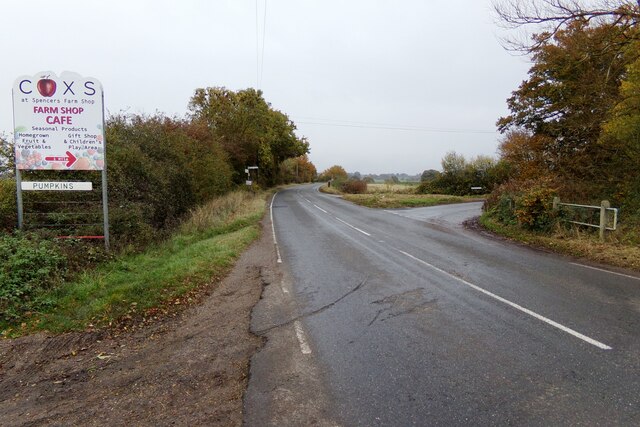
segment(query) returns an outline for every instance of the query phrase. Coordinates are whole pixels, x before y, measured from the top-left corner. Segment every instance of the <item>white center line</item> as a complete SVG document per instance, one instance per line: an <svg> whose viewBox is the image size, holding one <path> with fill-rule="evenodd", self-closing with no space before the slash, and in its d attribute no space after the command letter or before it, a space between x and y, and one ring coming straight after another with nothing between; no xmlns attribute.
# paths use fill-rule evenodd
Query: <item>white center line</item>
<svg viewBox="0 0 640 427"><path fill-rule="evenodd" d="M280 252L278 243L277 242L274 223L273 210L273 204L276 197L278 193L276 192L272 198L270 205L270 218L271 222L272 234L277 256L277 263L282 263L282 260Z"/></svg>
<svg viewBox="0 0 640 427"><path fill-rule="evenodd" d="M298 339L301 352L304 354L311 354L311 349L307 341L304 331L300 322L296 320L294 323L294 327L297 339Z"/></svg>
<svg viewBox="0 0 640 427"><path fill-rule="evenodd" d="M603 272L620 276L637 280L640 280L640 277L634 276L629 275L599 268L571 262L570 264L581 267L595 270Z"/></svg>
<svg viewBox="0 0 640 427"><path fill-rule="evenodd" d="M486 290L465 280L451 274L408 253L398 249L397 250L401 253L410 258L430 268L448 276L482 293L508 305L518 310L531 316L578 338L603 350L611 350L611 347L571 329L543 316Z"/></svg>
<svg viewBox="0 0 640 427"><path fill-rule="evenodd" d="M337 217L335 217L335 219L346 225L359 232L367 236L371 236L370 234L348 223Z"/></svg>
<svg viewBox="0 0 640 427"><path fill-rule="evenodd" d="M327 211L314 204L312 205L321 211L325 213L329 213Z"/></svg>

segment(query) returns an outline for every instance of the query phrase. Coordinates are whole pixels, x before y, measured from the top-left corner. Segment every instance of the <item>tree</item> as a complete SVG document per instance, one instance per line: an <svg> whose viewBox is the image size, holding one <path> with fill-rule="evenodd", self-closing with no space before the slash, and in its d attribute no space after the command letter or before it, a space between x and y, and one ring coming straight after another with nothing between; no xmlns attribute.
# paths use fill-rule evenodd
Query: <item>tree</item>
<svg viewBox="0 0 640 427"><path fill-rule="evenodd" d="M428 182L434 180L440 173L439 171L431 169L427 170L425 170L421 175L420 180L421 178L421 182Z"/></svg>
<svg viewBox="0 0 640 427"><path fill-rule="evenodd" d="M322 172L318 178L319 181L340 180L344 180L348 179L348 175L346 171L343 167L338 165L334 165Z"/></svg>
<svg viewBox="0 0 640 427"><path fill-rule="evenodd" d="M547 172L557 175L566 180L593 180L599 177L599 165L610 153L598 144L602 125L612 107L619 101L619 86L625 74L627 64L638 55L637 51L624 49L626 36L617 25L603 24L595 27L589 26L588 21L574 21L565 29L557 31L551 40L538 35L540 45L533 52L534 64L530 70L528 80L523 82L507 101L511 114L497 121L500 132L523 131L540 139L530 140L529 148L537 150L536 158L544 163Z"/></svg>
<svg viewBox="0 0 640 427"><path fill-rule="evenodd" d="M601 0L591 1L588 6L578 0L533 0L529 1L511 0L495 1L494 9L501 23L506 27L512 29L533 26L539 34L532 39L527 36L526 41L507 40L508 45L515 49L530 52L538 48L555 37L558 32L565 29L577 21L597 25L615 25L636 39L638 35L635 31L628 32L640 21L640 0L633 1L627 0Z"/></svg>
<svg viewBox="0 0 640 427"><path fill-rule="evenodd" d="M501 141L499 148L499 153L502 161L510 165L511 175L515 178L522 180L535 179L549 173L551 161L547 158L549 154L544 148L553 144L547 136L532 134L534 133L521 129L515 129L507 132Z"/></svg>
<svg viewBox="0 0 640 427"><path fill-rule="evenodd" d="M607 181L613 194L613 198L632 210L637 212L640 208L640 172L638 168L640 164L640 58L629 65L626 78L621 84L621 101L612 110L609 118L603 126L604 131L600 142L603 146L609 148L610 152L615 154L610 157L606 168L609 172Z"/></svg>
<svg viewBox="0 0 640 427"><path fill-rule="evenodd" d="M306 154L299 157L286 159L281 165L281 181L284 183L289 183L294 182L299 183L308 182L312 182L316 179L317 173L315 166L308 158Z"/></svg>
<svg viewBox="0 0 640 427"><path fill-rule="evenodd" d="M295 125L285 114L272 108L264 99L261 91L247 89L236 92L223 88L210 87L196 90L189 104L191 120L206 123L214 139L219 140L228 156L235 173L235 183L242 183L245 178L244 170L247 166L254 165L258 166L260 171L259 178L263 184L272 185L276 183L279 173L280 165L285 159L300 156L309 152L309 145L305 138L298 138L295 134Z"/></svg>
<svg viewBox="0 0 640 427"><path fill-rule="evenodd" d="M452 151L446 154L441 161L443 171L440 173L436 172L435 176L429 180L423 180L418 189L420 193L434 193L460 195L473 194L471 187L482 187L483 192L490 191L497 185L503 182L507 179L508 166L503 162L498 162L492 157L481 155L468 160L463 155Z"/></svg>
<svg viewBox="0 0 640 427"><path fill-rule="evenodd" d="M455 176L456 175L462 173L466 166L466 160L464 155L456 153L454 150L450 152L446 153L442 160L441 159L442 173L445 175Z"/></svg>

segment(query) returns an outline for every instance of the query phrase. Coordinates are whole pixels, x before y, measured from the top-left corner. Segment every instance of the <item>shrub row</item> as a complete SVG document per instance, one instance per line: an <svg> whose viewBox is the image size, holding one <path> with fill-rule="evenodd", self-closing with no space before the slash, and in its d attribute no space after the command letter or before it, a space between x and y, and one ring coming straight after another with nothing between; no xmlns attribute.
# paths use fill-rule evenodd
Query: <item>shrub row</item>
<svg viewBox="0 0 640 427"><path fill-rule="evenodd" d="M47 300L43 296L43 292L54 287L66 272L66 259L53 242L41 239L36 235L17 233L10 235L0 235L0 322L10 322L20 318L26 313L33 311L37 311L47 305Z"/></svg>
<svg viewBox="0 0 640 427"><path fill-rule="evenodd" d="M349 179L345 181L339 181L335 184L342 192L350 194L365 194L367 191L367 182L363 180Z"/></svg>
<svg viewBox="0 0 640 427"><path fill-rule="evenodd" d="M484 209L493 217L503 223L521 226L526 229L540 231L547 231L558 222L560 211L553 211L553 198L557 195L557 191L552 182L548 180L531 180L523 182L510 181L497 187L486 199Z"/></svg>

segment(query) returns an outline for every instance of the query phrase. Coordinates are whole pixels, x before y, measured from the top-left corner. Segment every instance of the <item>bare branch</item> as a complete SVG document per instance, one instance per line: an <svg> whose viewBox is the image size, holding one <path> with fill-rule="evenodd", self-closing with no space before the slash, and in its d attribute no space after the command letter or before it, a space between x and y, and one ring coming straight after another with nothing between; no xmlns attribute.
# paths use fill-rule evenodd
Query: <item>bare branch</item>
<svg viewBox="0 0 640 427"><path fill-rule="evenodd" d="M518 0L496 0L493 6L498 19L498 24L507 29L524 29L533 27L534 32L538 33L536 37L532 39L532 32L525 32L525 40L508 40L505 47L509 50L515 50L530 52L552 38L559 31L570 23L576 21L582 21L598 25L606 23L631 28L637 28L640 21L640 0L633 1L627 0L536 0L525 2Z"/></svg>

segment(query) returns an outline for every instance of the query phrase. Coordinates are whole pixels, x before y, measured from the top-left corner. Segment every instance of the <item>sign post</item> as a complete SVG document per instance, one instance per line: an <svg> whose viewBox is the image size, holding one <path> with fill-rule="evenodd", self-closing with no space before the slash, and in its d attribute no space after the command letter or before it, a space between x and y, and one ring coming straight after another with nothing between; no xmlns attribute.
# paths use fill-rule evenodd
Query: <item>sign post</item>
<svg viewBox="0 0 640 427"><path fill-rule="evenodd" d="M18 211L18 226L23 229L22 180L21 170L47 170L64 171L69 170L102 171L102 180L104 231L105 247L109 248L106 166L103 89L101 83L96 79L65 71L59 76L52 72L46 71L30 76L21 76L14 81L13 92L14 132Z"/></svg>

